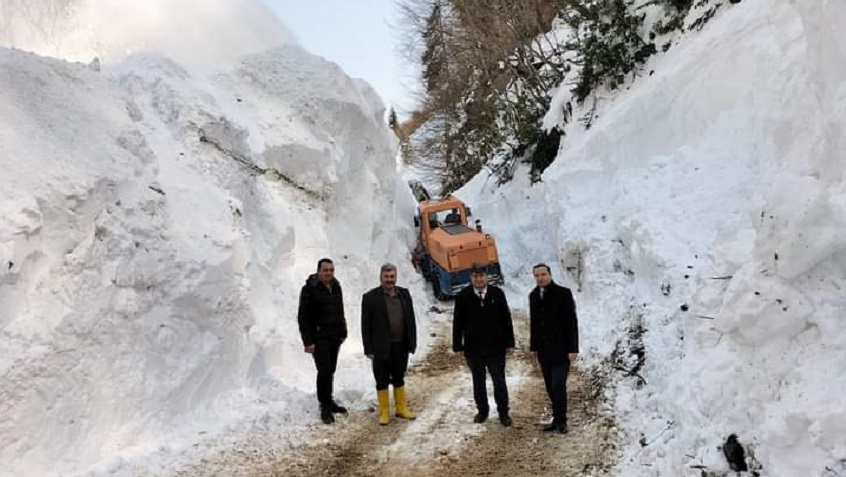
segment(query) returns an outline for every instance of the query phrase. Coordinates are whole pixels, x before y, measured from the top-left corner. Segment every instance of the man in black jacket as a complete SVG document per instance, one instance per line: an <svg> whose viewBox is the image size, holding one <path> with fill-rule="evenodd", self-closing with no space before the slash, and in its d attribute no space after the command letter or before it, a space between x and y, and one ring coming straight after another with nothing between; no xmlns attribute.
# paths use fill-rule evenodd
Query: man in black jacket
<svg viewBox="0 0 846 477"><path fill-rule="evenodd" d="M340 346L347 337L347 328L344 311L341 285L334 277L334 264L329 258L319 260L317 273L309 276L300 293L298 316L299 328L305 352L313 355L317 371L317 395L320 406L322 422L329 424L334 422L334 413L346 413L347 409L339 405L333 399L333 382Z"/></svg>
<svg viewBox="0 0 846 477"><path fill-rule="evenodd" d="M453 351L457 353L463 352L472 375L474 398L478 412L474 418L474 422L479 423L485 422L489 414L489 408L486 385L486 374L490 372L494 388L494 395L501 424L507 427L513 423L509 415L509 403L505 375L506 352L514 348L515 344L511 314L504 292L496 286L488 285L486 269L475 265L471 272L471 284L456 296L454 309L453 332Z"/></svg>
<svg viewBox="0 0 846 477"><path fill-rule="evenodd" d="M558 432L564 434L568 432L567 419L567 401L566 384L571 362L577 359L579 351L578 327L575 303L570 289L558 285L552 281L550 267L545 264L538 264L532 269L537 286L529 293L530 315L530 350L535 352L542 369L547 392L552 403L553 421L542 430L549 432Z"/></svg>
<svg viewBox="0 0 846 477"><path fill-rule="evenodd" d="M372 367L375 380L379 405L379 425L387 425L390 421L390 412L388 386L392 385L394 389L395 413L398 418L407 419L415 419L414 414L408 409L406 397L404 379L408 364L409 354L414 353L416 346L416 322L411 296L408 289L396 286L397 270L393 264L384 264L380 271L380 286L373 289L363 295L361 310L361 331L365 355L372 360Z"/></svg>

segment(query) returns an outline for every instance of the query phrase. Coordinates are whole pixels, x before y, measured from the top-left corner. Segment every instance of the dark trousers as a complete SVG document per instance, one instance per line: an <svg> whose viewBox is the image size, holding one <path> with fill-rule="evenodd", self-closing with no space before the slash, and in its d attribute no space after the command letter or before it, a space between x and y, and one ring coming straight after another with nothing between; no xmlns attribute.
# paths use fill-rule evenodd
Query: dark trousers
<svg viewBox="0 0 846 477"><path fill-rule="evenodd" d="M333 380L336 369L339 351L341 345L341 341L319 341L315 343L315 349L313 356L317 370L317 396L321 407L328 407L332 405L333 401Z"/></svg>
<svg viewBox="0 0 846 477"><path fill-rule="evenodd" d="M386 390L390 383L395 389L404 386L404 377L407 370L409 357L408 346L402 342L397 342L390 345L390 352L387 359L379 359L374 357L372 361L372 367L377 390Z"/></svg>
<svg viewBox="0 0 846 477"><path fill-rule="evenodd" d="M567 424L567 396L566 383L570 367L570 362L566 357L563 363L550 364L541 360L540 363L547 392L552 404L554 422Z"/></svg>
<svg viewBox="0 0 846 477"><path fill-rule="evenodd" d="M509 411L509 401L505 375L505 354L484 355L470 354L464 353L472 375L474 398L478 412L485 414L489 414L489 408L486 384L487 373L490 373L494 389L494 396L499 415L507 415Z"/></svg>

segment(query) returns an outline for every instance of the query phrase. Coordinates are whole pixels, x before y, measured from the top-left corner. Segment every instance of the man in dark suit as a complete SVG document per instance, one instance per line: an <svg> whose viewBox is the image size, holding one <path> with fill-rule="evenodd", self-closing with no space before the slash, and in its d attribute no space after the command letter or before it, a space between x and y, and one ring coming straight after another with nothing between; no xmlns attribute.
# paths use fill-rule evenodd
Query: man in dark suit
<svg viewBox="0 0 846 477"><path fill-rule="evenodd" d="M375 380L379 405L379 425L386 425L390 423L389 383L394 389L395 413L398 418L407 419L416 419L407 406L404 378L408 366L409 354L414 353L416 346L416 323L411 295L407 289L396 286L397 270L393 264L386 264L381 267L380 276L381 285L365 293L362 298L361 317L361 329L365 355L372 360L372 367Z"/></svg>
<svg viewBox="0 0 846 477"><path fill-rule="evenodd" d="M471 284L458 294L455 301L453 327L453 351L457 353L463 352L472 375L474 398L478 412L474 418L474 422L479 423L485 422L489 415L489 408L486 385L486 376L489 371L493 382L494 395L501 424L506 427L511 426L512 420L509 414L509 402L505 376L506 353L515 347L512 320L505 294L501 289L487 283L487 273L484 267L474 266L471 273Z"/></svg>
<svg viewBox="0 0 846 477"><path fill-rule="evenodd" d="M538 264L532 269L537 286L529 293L530 315L530 350L536 354L542 369L547 392L552 403L553 413L553 421L542 430L549 432L558 432L564 434L568 433L567 418L567 401L566 384L571 362L577 359L579 351L578 327L575 303L570 289L553 283L549 266L545 264Z"/></svg>
<svg viewBox="0 0 846 477"><path fill-rule="evenodd" d="M299 328L305 352L313 355L317 371L317 395L320 406L321 418L324 423L329 424L335 422L334 413L346 413L347 409L333 401L333 383L340 347L347 337L347 326L344 313L342 287L334 275L335 269L332 260L325 258L319 260L317 273L310 275L301 290L299 302L298 317Z"/></svg>

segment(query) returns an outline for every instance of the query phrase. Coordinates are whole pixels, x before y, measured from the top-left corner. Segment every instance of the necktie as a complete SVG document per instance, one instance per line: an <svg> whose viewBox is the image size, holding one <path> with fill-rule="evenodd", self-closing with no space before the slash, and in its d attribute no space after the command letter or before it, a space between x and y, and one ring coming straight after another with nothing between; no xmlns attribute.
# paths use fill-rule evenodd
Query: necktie
<svg viewBox="0 0 846 477"><path fill-rule="evenodd" d="M483 305L484 307L484 296L482 291L478 291L478 295L480 299L482 307Z"/></svg>

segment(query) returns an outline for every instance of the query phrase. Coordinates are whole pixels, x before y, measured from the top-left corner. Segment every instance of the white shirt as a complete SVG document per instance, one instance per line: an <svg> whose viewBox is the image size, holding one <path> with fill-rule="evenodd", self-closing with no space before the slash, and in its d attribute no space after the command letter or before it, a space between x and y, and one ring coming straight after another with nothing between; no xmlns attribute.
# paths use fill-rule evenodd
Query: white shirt
<svg viewBox="0 0 846 477"><path fill-rule="evenodd" d="M475 294L483 300L486 295L487 291L487 287L486 287L483 289L476 289L474 286L474 290Z"/></svg>

